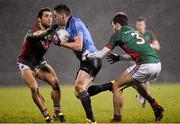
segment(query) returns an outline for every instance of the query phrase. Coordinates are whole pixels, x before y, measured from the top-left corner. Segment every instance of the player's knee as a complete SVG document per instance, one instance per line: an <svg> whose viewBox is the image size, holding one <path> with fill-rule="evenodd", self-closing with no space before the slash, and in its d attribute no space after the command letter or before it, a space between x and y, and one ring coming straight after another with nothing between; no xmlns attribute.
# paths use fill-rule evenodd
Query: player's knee
<svg viewBox="0 0 180 124"><path fill-rule="evenodd" d="M113 90L117 89L118 87L118 82L116 81L113 85Z"/></svg>
<svg viewBox="0 0 180 124"><path fill-rule="evenodd" d="M80 92L75 92L75 96L79 99L83 98L85 96L90 94L86 91L88 90L84 90Z"/></svg>
<svg viewBox="0 0 180 124"><path fill-rule="evenodd" d="M75 93L78 94L81 88L81 85L77 84L75 86Z"/></svg>
<svg viewBox="0 0 180 124"><path fill-rule="evenodd" d="M79 98L79 96L77 92L75 90L75 94L76 98L80 99Z"/></svg>
<svg viewBox="0 0 180 124"><path fill-rule="evenodd" d="M113 90L114 92L119 91L117 92L122 92L121 87L119 84L120 83L116 81L113 85Z"/></svg>
<svg viewBox="0 0 180 124"><path fill-rule="evenodd" d="M49 79L50 83L53 84L59 83L58 79L54 76L50 76Z"/></svg>
<svg viewBox="0 0 180 124"><path fill-rule="evenodd" d="M78 94L86 89L84 87L82 84L76 84L75 86L75 90L77 93Z"/></svg>

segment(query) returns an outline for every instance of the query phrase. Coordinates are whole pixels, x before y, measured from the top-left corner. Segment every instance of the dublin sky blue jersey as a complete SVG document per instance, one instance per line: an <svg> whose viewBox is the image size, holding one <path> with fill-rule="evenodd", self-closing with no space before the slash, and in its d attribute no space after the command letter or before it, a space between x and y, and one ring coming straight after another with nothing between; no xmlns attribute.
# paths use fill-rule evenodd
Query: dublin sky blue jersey
<svg viewBox="0 0 180 124"><path fill-rule="evenodd" d="M83 22L78 18L74 17L70 17L67 24L66 29L68 31L69 35L69 40L70 42L74 42L74 37L79 35L83 37L83 47L82 51L74 51L75 55L76 53L77 58L81 60L82 58L82 54L87 51L91 53L93 53L97 51L97 49L95 45L94 46L94 41L92 39L91 35L89 31Z"/></svg>

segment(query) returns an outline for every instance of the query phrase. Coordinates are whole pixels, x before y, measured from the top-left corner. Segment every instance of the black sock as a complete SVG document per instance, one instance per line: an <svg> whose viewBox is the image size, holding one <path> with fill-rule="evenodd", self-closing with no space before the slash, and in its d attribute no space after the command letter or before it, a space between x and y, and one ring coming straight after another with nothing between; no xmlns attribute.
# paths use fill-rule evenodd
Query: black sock
<svg viewBox="0 0 180 124"><path fill-rule="evenodd" d="M93 96L101 92L108 90L112 91L112 85L114 85L110 82L108 83L107 83L99 85L93 85L88 88L88 90L87 90L90 96Z"/></svg>
<svg viewBox="0 0 180 124"><path fill-rule="evenodd" d="M139 90L139 94L142 96L151 104L154 100L147 92L143 90Z"/></svg>
<svg viewBox="0 0 180 124"><path fill-rule="evenodd" d="M83 92L79 93L79 97L83 106L84 109L86 113L86 117L92 121L92 122L96 122L95 121L92 110L90 97L87 91L81 91Z"/></svg>

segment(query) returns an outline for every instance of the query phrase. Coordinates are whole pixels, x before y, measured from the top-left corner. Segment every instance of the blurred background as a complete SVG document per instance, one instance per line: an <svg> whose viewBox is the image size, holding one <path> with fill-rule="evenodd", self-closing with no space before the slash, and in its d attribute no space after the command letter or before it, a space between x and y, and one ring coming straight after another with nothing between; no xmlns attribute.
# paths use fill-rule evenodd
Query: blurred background
<svg viewBox="0 0 180 124"><path fill-rule="evenodd" d="M128 14L130 26L134 27L136 19L140 16L147 18L148 29L152 30L156 35L161 46L159 53L162 63L162 72L156 82L180 82L180 78L179 74L180 70L180 27L179 23L180 17L180 0L0 0L0 13L1 17L0 22L0 32L1 36L0 41L0 86L6 86L25 85L21 79L16 66L16 61L19 54L22 45L23 39L28 29L33 25L36 20L36 14L40 8L48 6L49 7L53 7L58 4L62 3L66 4L71 8L73 15L82 19L88 27L96 45L99 50L108 42L109 37L112 32L110 21L115 13L119 11L123 11ZM57 74L60 80L64 84L73 84L79 65L79 62L74 55L71 50L70 50L52 45L47 53L45 57L48 63L53 67ZM100 83L104 83L110 80L115 78L131 64L125 62L121 62L111 65L107 63L107 60L104 60L104 64L102 68L95 81L95 82ZM119 53L123 53L120 48L116 48L115 52Z"/></svg>

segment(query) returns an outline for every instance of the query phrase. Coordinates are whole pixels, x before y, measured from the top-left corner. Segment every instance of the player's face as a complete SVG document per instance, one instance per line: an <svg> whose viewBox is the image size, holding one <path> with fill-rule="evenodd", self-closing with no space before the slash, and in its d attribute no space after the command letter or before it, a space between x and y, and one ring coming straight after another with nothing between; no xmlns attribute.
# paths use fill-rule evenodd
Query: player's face
<svg viewBox="0 0 180 124"><path fill-rule="evenodd" d="M46 11L44 11L41 19L40 20L41 24L45 27L50 27L52 24L53 16L52 12Z"/></svg>
<svg viewBox="0 0 180 124"><path fill-rule="evenodd" d="M141 32L139 33L144 33L146 26L145 22L143 21L137 21L136 23L136 27L137 31Z"/></svg>
<svg viewBox="0 0 180 124"><path fill-rule="evenodd" d="M67 16L63 13L57 13L56 10L54 14L55 20L57 25L62 26L66 26L67 20Z"/></svg>
<svg viewBox="0 0 180 124"><path fill-rule="evenodd" d="M121 25L117 23L116 24L112 23L112 27L115 32L116 32L120 31L121 27Z"/></svg>

